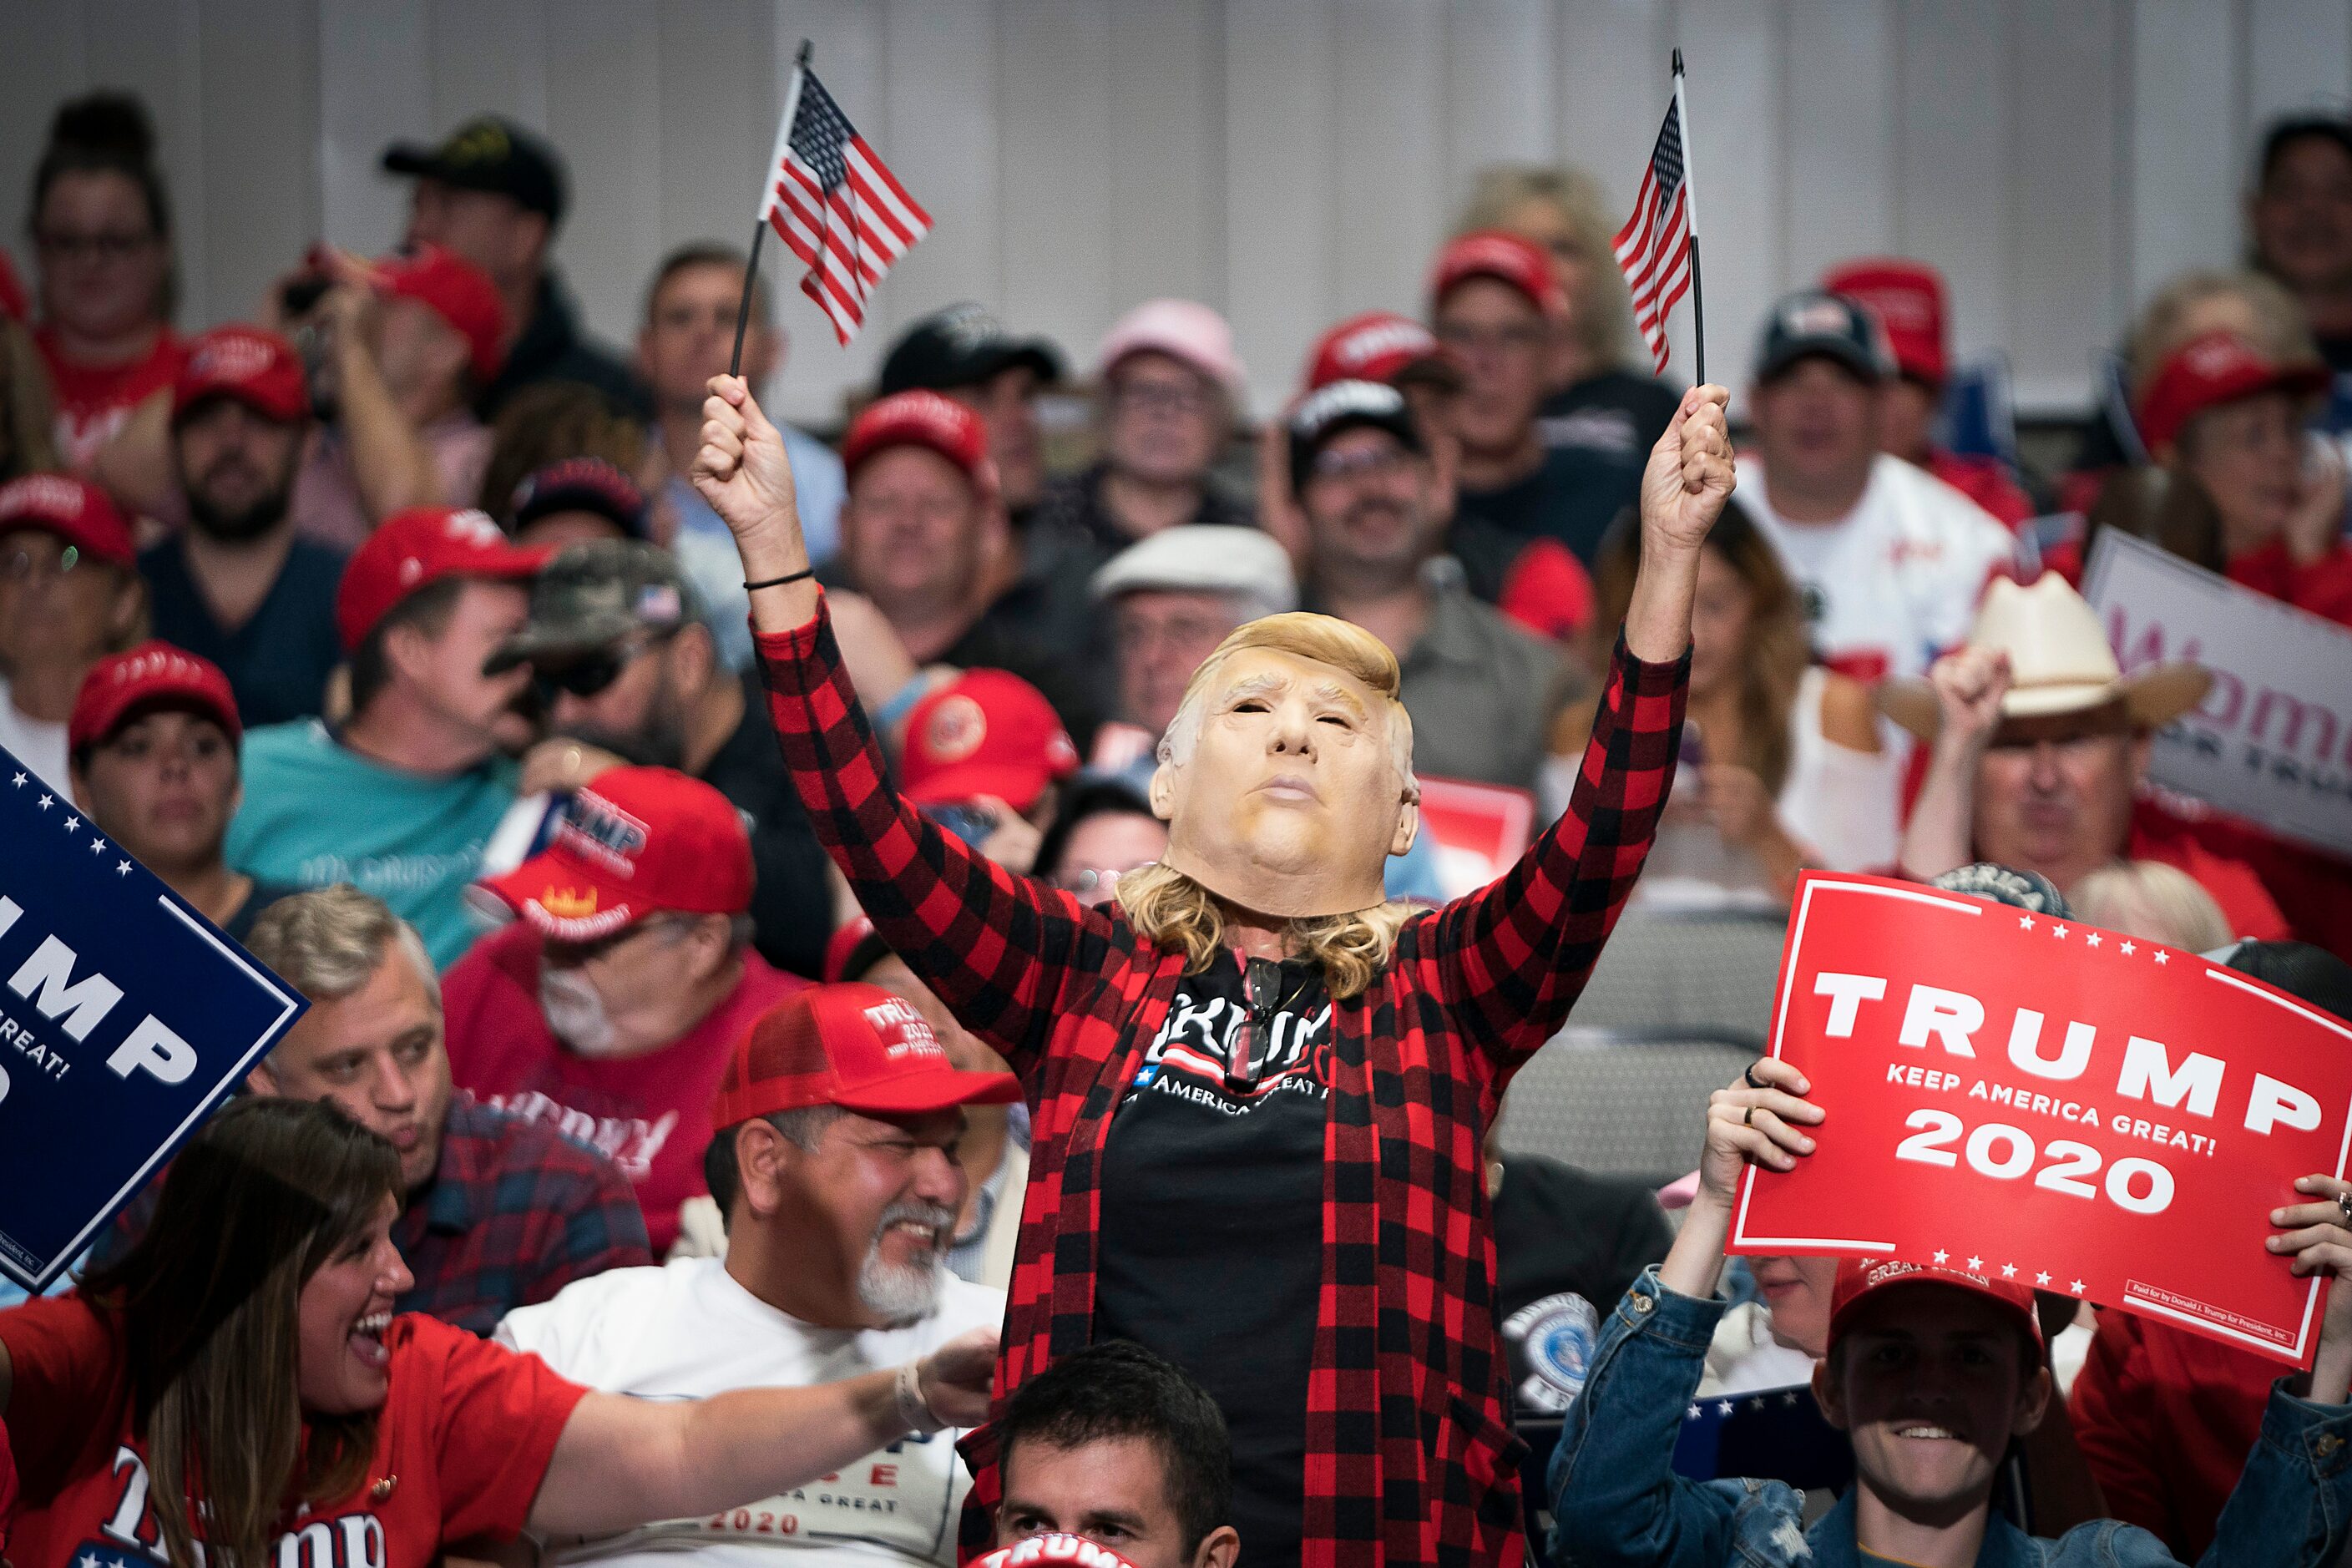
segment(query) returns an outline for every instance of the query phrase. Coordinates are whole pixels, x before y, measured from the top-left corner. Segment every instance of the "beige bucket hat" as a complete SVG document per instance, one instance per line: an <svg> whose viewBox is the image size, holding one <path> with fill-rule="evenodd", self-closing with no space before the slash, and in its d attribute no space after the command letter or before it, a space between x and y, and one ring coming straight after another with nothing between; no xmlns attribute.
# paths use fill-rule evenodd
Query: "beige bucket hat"
<svg viewBox="0 0 2352 1568"><path fill-rule="evenodd" d="M1968 647L2003 650L2009 655L2012 683L2000 702L2003 719L2038 717L2093 709L2121 700L2137 728L2156 728L2200 703L2212 683L2211 672L2191 662L2166 662L2122 675L2095 611L2058 573L2046 572L2028 587L2002 578L1992 582L1979 607ZM1921 739L1932 739L1939 726L1940 711L1932 683L1924 678L1908 678L1884 682L1877 692L1878 706L1898 724Z"/></svg>

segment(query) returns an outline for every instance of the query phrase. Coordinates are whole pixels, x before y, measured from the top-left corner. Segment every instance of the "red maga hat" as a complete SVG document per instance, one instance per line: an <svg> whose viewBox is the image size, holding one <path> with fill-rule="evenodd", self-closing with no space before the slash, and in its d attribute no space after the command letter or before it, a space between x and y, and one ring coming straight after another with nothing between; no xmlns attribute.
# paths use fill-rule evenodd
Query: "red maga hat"
<svg viewBox="0 0 2352 1568"><path fill-rule="evenodd" d="M380 293L414 300L427 306L467 342L471 373L477 385L487 385L495 379L504 361L505 310L496 289L486 273L452 251L428 244L412 255L386 257L374 264L374 284Z"/></svg>
<svg viewBox="0 0 2352 1568"><path fill-rule="evenodd" d="M2138 400L2135 413L2145 446L2152 453L2175 440L2190 418L2214 406L2267 392L2283 391L2300 397L2316 394L2327 384L2327 373L2319 363L2284 363L2272 360L2250 343L2225 330L2202 333L2178 347L2163 361Z"/></svg>
<svg viewBox="0 0 2352 1568"><path fill-rule="evenodd" d="M880 399L862 410L845 435L842 455L845 470L853 475L867 459L884 450L903 446L921 447L940 456L976 480L989 448L985 427L975 413L939 393L915 388Z"/></svg>
<svg viewBox="0 0 2352 1568"><path fill-rule="evenodd" d="M1059 1568L1067 1564L1076 1568L1134 1568L1127 1558L1090 1540L1073 1534L1054 1532L1030 1535L977 1559L971 1568Z"/></svg>
<svg viewBox="0 0 2352 1568"><path fill-rule="evenodd" d="M1428 293L1433 310L1457 284L1474 278L1493 278L1517 289L1548 316L1565 315L1568 302L1544 250L1518 234L1489 229L1461 235L1444 247L1431 272Z"/></svg>
<svg viewBox="0 0 2352 1568"><path fill-rule="evenodd" d="M748 834L738 808L714 787L672 769L615 766L600 773L573 795L546 849L503 875L478 885L547 936L568 942L589 942L611 934L657 912L740 915L750 907L754 874Z"/></svg>
<svg viewBox="0 0 2352 1568"><path fill-rule="evenodd" d="M126 652L101 658L84 675L68 722L68 747L72 753L107 739L136 709L165 705L196 711L217 721L234 745L241 737L241 725L233 692L226 674L212 662L159 639L151 639Z"/></svg>
<svg viewBox="0 0 2352 1568"><path fill-rule="evenodd" d="M355 650L383 616L411 594L446 576L467 576L520 583L534 575L551 556L550 549L515 547L489 517L478 510L429 507L405 510L386 519L351 556L339 586L334 613L345 651Z"/></svg>
<svg viewBox="0 0 2352 1568"><path fill-rule="evenodd" d="M127 568L134 564L135 552L130 529L105 491L80 479L57 473L26 474L0 487L0 535L23 529L37 529L52 533L86 556Z"/></svg>
<svg viewBox="0 0 2352 1568"><path fill-rule="evenodd" d="M712 1103L712 1125L719 1130L779 1111L826 1105L879 1117L921 1115L969 1104L1003 1104L1020 1097L1019 1080L1012 1074L957 1070L919 1012L898 995L873 984L848 983L814 986L795 993L761 1016L735 1047Z"/></svg>
<svg viewBox="0 0 2352 1568"><path fill-rule="evenodd" d="M992 795L1025 815L1049 784L1076 772L1079 760L1076 747L1047 700L1030 683L1003 670L969 669L923 697L908 714L900 770L903 796L917 805L942 805Z"/></svg>
<svg viewBox="0 0 2352 1568"><path fill-rule="evenodd" d="M1396 384L1415 378L1446 385L1459 385L1461 374L1425 325L1393 312L1375 310L1354 316L1333 326L1317 342L1310 357L1305 390L1311 393L1336 382L1356 380Z"/></svg>
<svg viewBox="0 0 2352 1568"><path fill-rule="evenodd" d="M258 328L232 324L204 332L191 343L173 388L173 421L177 424L195 405L217 397L230 398L277 423L292 423L307 416L310 409L305 370L299 356L283 336Z"/></svg>
<svg viewBox="0 0 2352 1568"><path fill-rule="evenodd" d="M1884 1259L1846 1258L1840 1262L1832 1291L1829 1342L1835 1344L1865 1299L1881 1290L1926 1284L1944 1285L1973 1293L2005 1310L2034 1346L2043 1344L2032 1288L1960 1268Z"/></svg>
<svg viewBox="0 0 2352 1568"><path fill-rule="evenodd" d="M1878 316L1900 374L1939 386L1947 377L1948 365L1946 340L1947 294L1941 273L1923 263L1902 258L1873 258L1844 263L1828 272L1822 279L1822 288L1864 305Z"/></svg>

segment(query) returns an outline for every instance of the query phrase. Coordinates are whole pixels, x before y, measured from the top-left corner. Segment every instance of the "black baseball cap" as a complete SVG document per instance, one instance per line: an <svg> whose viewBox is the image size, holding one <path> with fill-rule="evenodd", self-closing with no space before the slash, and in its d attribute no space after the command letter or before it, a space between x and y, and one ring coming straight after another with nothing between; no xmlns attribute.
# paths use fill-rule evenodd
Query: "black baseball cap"
<svg viewBox="0 0 2352 1568"><path fill-rule="evenodd" d="M2062 920L2074 918L2069 903L2057 887L2042 874L1989 862L1976 862L1953 868L1932 879L1928 885L1942 890L1960 893Z"/></svg>
<svg viewBox="0 0 2352 1568"><path fill-rule="evenodd" d="M1365 381L1338 381L1322 387L1298 403L1288 419L1291 481L1295 492L1303 491L1318 455L1328 442L1349 428L1370 427L1387 431L1409 451L1418 454L1427 449L1403 395L1389 384Z"/></svg>
<svg viewBox="0 0 2352 1568"><path fill-rule="evenodd" d="M648 506L643 494L632 481L612 464L593 457L576 457L543 466L520 480L510 500L509 531L516 534L536 521L559 512L583 511L609 520L627 538L643 541L648 537Z"/></svg>
<svg viewBox="0 0 2352 1568"><path fill-rule="evenodd" d="M1752 378L1759 383L1769 382L1804 358L1828 358L1865 382L1877 383L1893 374L1893 360L1877 323L1864 308L1848 298L1819 289L1804 289L1786 295L1774 304L1759 345Z"/></svg>
<svg viewBox="0 0 2352 1568"><path fill-rule="evenodd" d="M2307 943L2292 941L2265 942L2247 940L2237 942L2216 953L2205 954L2229 968L2264 982L2340 1019L2352 1020L2352 966L2333 953Z"/></svg>
<svg viewBox="0 0 2352 1568"><path fill-rule="evenodd" d="M381 166L389 173L429 178L456 188L508 195L527 210L545 214L551 227L561 222L566 205L566 183L560 159L551 146L530 131L502 116L482 115L459 125L437 148L398 142L383 153Z"/></svg>
<svg viewBox="0 0 2352 1568"><path fill-rule="evenodd" d="M1014 337L979 303L966 302L940 310L915 323L895 344L881 367L879 390L883 396L917 389L939 392L976 385L1017 364L1029 364L1042 382L1060 381L1066 372L1058 349L1047 339Z"/></svg>

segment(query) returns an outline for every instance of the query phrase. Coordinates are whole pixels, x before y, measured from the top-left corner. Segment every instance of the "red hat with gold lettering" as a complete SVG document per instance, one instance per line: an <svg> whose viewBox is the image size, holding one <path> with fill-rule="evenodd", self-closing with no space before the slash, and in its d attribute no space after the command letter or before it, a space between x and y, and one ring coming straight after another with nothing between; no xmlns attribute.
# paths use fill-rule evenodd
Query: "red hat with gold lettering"
<svg viewBox="0 0 2352 1568"><path fill-rule="evenodd" d="M150 639L131 650L101 658L89 669L79 686L68 724L68 749L74 754L108 738L135 709L169 706L192 710L216 721L233 745L241 737L241 726L233 692L226 674L214 663L160 639Z"/></svg>
<svg viewBox="0 0 2352 1568"><path fill-rule="evenodd" d="M1031 683L1001 669L971 668L924 696L908 714L900 773L903 797L917 805L945 805L992 795L1025 815L1049 785L1075 772L1080 761L1076 747L1047 700Z"/></svg>
<svg viewBox="0 0 2352 1568"><path fill-rule="evenodd" d="M1892 1260L1846 1258L1840 1263L1832 1291L1828 1342L1834 1345L1867 1297L1886 1289L1927 1284L1944 1285L1977 1295L2004 1310L2034 1347L2043 1345L2032 1288L2013 1281L1958 1268Z"/></svg>
<svg viewBox="0 0 2352 1568"><path fill-rule="evenodd" d="M24 475L0 487L0 536L22 529L37 529L53 534L85 556L126 568L134 565L135 550L130 529L106 491L73 476L42 472Z"/></svg>
<svg viewBox="0 0 2352 1568"><path fill-rule="evenodd" d="M446 576L468 576L520 583L536 574L553 551L514 546L488 516L478 510L427 507L405 510L385 520L351 556L338 589L335 610L338 629L346 651L356 649L386 614L410 595Z"/></svg>
<svg viewBox="0 0 2352 1568"><path fill-rule="evenodd" d="M503 875L476 886L549 937L570 942L595 941L657 912L741 915L750 906L754 876L748 834L739 809L713 786L669 768L614 767L601 773L572 796L546 849Z"/></svg>
<svg viewBox="0 0 2352 1568"><path fill-rule="evenodd" d="M957 1070L919 1011L890 991L857 982L814 986L797 992L762 1015L737 1044L712 1101L712 1123L719 1130L782 1110L829 1105L876 1116L914 1116L969 1104L1003 1104L1020 1097L1019 1080L1011 1073Z"/></svg>

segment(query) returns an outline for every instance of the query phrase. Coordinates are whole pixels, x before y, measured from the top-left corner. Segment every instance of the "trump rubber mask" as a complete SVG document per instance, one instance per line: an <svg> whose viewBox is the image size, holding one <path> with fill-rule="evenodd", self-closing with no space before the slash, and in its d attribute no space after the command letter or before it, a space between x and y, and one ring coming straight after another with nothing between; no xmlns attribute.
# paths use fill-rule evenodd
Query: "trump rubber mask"
<svg viewBox="0 0 2352 1568"><path fill-rule="evenodd" d="M1382 903L1385 859L1409 849L1418 825L1410 721L1396 695L1400 677L1393 655L1361 627L1326 616L1297 613L1260 618L1239 628L1197 669L1162 743L1150 793L1153 810L1170 823L1170 843L1162 861L1218 897L1256 913L1281 918L1312 918L1349 913Z"/></svg>

